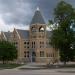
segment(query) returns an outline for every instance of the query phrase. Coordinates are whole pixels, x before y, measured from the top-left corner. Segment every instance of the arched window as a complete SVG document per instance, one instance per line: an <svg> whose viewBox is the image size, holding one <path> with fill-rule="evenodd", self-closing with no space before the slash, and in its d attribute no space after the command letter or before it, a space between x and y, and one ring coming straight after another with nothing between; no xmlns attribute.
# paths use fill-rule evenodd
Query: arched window
<svg viewBox="0 0 75 75"><path fill-rule="evenodd" d="M40 32L44 31L44 29L45 28L41 27L39 29Z"/></svg>

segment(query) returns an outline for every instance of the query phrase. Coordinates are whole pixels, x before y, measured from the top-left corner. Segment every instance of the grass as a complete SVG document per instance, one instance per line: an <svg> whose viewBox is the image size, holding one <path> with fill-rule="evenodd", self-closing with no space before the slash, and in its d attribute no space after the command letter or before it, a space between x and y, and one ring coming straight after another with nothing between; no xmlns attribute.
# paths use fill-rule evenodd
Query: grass
<svg viewBox="0 0 75 75"><path fill-rule="evenodd" d="M60 67L67 68L75 68L75 64L68 64L64 65L60 66Z"/></svg>
<svg viewBox="0 0 75 75"><path fill-rule="evenodd" d="M0 69L12 69L18 67L23 65L21 64L0 64Z"/></svg>
<svg viewBox="0 0 75 75"><path fill-rule="evenodd" d="M56 69L57 67L57 69L60 68L75 68L75 64L68 64L64 65L65 64L61 65L48 65L45 67L50 68Z"/></svg>

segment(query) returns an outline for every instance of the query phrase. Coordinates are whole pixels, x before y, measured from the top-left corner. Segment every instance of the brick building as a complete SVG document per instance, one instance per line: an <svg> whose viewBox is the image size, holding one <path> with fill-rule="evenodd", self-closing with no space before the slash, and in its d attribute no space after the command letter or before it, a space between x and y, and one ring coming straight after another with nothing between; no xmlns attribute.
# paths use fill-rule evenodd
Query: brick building
<svg viewBox="0 0 75 75"><path fill-rule="evenodd" d="M14 29L13 32L1 32L0 38L14 43L18 51L18 56L17 61L20 62L39 62L43 63L41 62L50 63L48 62L52 63L58 61L59 61L59 55L58 50L55 50L55 49L51 47L50 43L51 31L46 30L47 24L46 24L42 15L40 11L40 10L37 9L35 12L35 13L30 24L29 30L26 30Z"/></svg>

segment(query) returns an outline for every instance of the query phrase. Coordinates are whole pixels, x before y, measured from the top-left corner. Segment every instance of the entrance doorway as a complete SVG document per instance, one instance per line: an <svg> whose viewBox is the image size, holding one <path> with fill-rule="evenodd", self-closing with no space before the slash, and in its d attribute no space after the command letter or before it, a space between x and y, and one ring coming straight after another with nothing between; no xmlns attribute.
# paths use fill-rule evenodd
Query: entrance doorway
<svg viewBox="0 0 75 75"><path fill-rule="evenodd" d="M34 52L32 52L32 62L35 62L36 57L36 53Z"/></svg>

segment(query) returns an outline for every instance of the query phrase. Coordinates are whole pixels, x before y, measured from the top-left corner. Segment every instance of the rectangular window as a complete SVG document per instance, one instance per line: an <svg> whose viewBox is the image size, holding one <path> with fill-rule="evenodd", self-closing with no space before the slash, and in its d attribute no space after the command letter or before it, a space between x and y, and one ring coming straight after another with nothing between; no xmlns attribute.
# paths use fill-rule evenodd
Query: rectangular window
<svg viewBox="0 0 75 75"><path fill-rule="evenodd" d="M25 51L24 53L24 57L29 57L29 51Z"/></svg>
<svg viewBox="0 0 75 75"><path fill-rule="evenodd" d="M35 48L35 42L32 42L32 48Z"/></svg>
<svg viewBox="0 0 75 75"><path fill-rule="evenodd" d="M24 52L24 57L26 57L26 52Z"/></svg>
<svg viewBox="0 0 75 75"><path fill-rule="evenodd" d="M26 42L23 43L26 44Z"/></svg>
<svg viewBox="0 0 75 75"><path fill-rule="evenodd" d="M40 51L40 57L44 57L44 51Z"/></svg>
<svg viewBox="0 0 75 75"><path fill-rule="evenodd" d="M40 42L40 48L44 48L44 42L42 42L44 41Z"/></svg>
<svg viewBox="0 0 75 75"><path fill-rule="evenodd" d="M30 46L26 47L29 48L29 47Z"/></svg>
<svg viewBox="0 0 75 75"><path fill-rule="evenodd" d="M29 42L26 43L29 45Z"/></svg>
<svg viewBox="0 0 75 75"><path fill-rule="evenodd" d="M45 54L48 56L46 57L51 57L51 54L49 53Z"/></svg>

